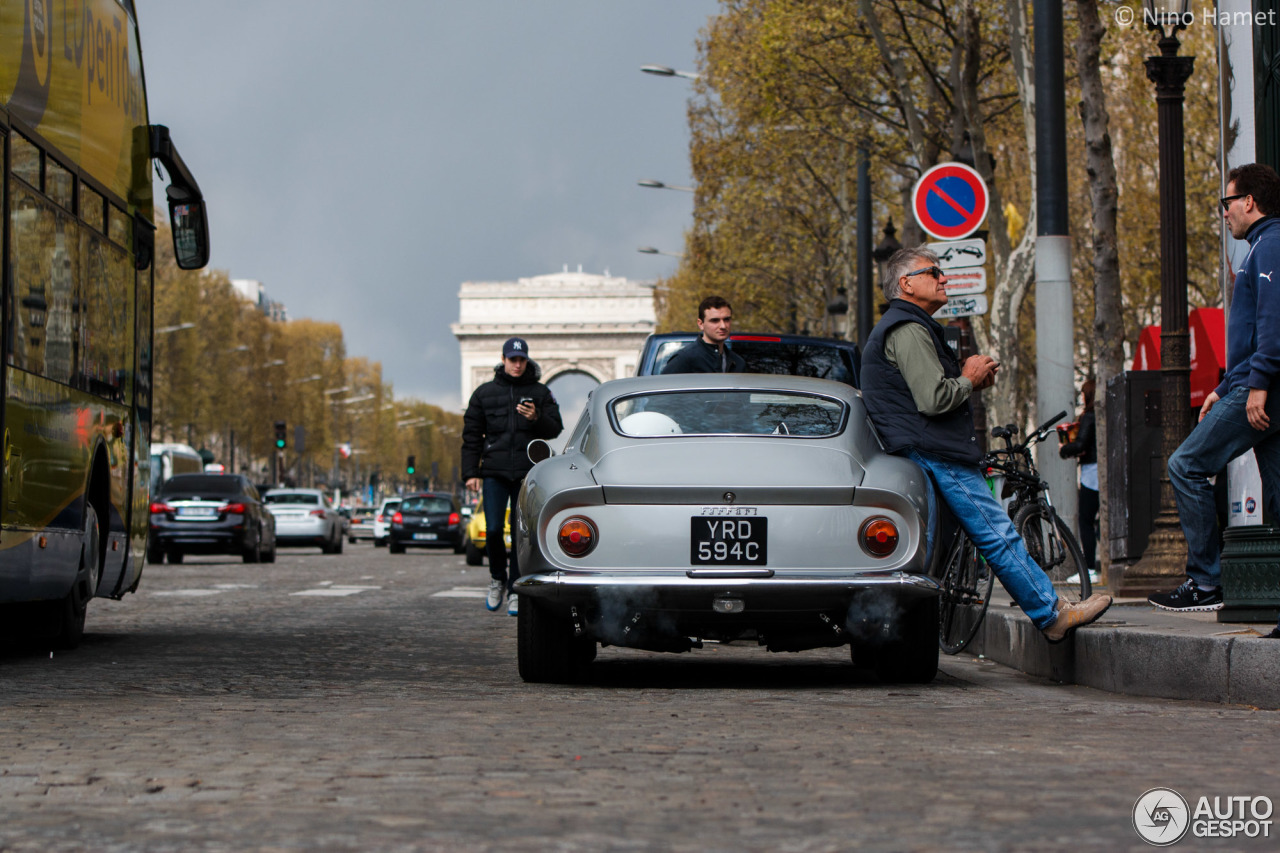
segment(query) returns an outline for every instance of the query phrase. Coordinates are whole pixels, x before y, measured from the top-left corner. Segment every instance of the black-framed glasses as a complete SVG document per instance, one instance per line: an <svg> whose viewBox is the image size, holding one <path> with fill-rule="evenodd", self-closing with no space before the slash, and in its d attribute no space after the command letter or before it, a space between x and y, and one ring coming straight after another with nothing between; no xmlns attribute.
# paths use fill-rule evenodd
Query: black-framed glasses
<svg viewBox="0 0 1280 853"><path fill-rule="evenodd" d="M943 270L937 266L932 266L920 269L904 274L904 277L910 277L922 274L929 274L936 278L941 278L943 274Z"/></svg>
<svg viewBox="0 0 1280 853"><path fill-rule="evenodd" d="M1236 194L1223 197L1220 199L1220 203L1224 212L1228 210L1232 201L1246 197L1250 194Z"/></svg>

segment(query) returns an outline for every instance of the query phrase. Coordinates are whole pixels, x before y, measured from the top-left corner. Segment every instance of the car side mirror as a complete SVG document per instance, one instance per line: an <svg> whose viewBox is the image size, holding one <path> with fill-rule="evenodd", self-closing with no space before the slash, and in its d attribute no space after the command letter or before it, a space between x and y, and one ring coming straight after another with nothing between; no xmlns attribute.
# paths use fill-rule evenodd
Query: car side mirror
<svg viewBox="0 0 1280 853"><path fill-rule="evenodd" d="M555 455L549 443L541 439L535 439L528 444L527 453L529 459L535 464L550 458Z"/></svg>

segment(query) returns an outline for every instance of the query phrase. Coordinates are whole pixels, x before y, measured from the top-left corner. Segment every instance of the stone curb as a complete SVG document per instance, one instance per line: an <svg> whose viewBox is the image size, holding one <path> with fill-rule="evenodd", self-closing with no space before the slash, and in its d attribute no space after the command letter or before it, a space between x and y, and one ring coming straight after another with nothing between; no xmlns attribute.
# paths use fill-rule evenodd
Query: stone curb
<svg viewBox="0 0 1280 853"><path fill-rule="evenodd" d="M1268 709L1280 709L1280 641L1243 636L1222 636L1221 626L1175 626L1143 624L1155 621L1145 613L1127 613L1128 608L1115 606L1096 624L1077 631L1060 645L1049 645L1021 611L996 600L992 604L981 629L967 650L1032 675L1122 694L1248 705Z"/></svg>

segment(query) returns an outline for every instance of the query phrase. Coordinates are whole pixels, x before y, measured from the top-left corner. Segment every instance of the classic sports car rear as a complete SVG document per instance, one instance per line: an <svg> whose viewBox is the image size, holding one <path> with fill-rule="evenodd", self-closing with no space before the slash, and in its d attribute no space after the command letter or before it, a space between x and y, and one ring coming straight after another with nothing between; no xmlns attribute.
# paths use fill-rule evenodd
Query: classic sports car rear
<svg viewBox="0 0 1280 853"><path fill-rule="evenodd" d="M926 495L924 474L912 462L884 453L868 424L858 391L844 383L788 376L688 374L608 381L595 390L563 453L535 464L520 494L514 533L520 560L518 644L520 674L527 681L573 681L584 675L600 644L682 653L708 642L755 642L775 652L850 644L855 662L873 667L883 680L927 682L937 673L937 584L927 573L925 554Z"/></svg>

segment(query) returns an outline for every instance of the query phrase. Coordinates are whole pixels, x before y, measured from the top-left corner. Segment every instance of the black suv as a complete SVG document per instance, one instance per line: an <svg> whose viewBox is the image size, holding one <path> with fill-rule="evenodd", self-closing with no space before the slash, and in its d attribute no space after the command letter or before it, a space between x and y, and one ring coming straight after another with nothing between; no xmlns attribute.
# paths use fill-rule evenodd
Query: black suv
<svg viewBox="0 0 1280 853"><path fill-rule="evenodd" d="M859 388L861 357L859 347L851 341L796 335L750 334L731 334L726 344L746 361L746 371L751 373L778 374L830 379ZM649 335L642 348L637 369L637 376L657 375L675 353L698 338L698 332L674 332Z"/></svg>
<svg viewBox="0 0 1280 853"><path fill-rule="evenodd" d="M463 527L458 501L448 493L414 493L403 496L399 506L391 516L388 537L389 551L394 554L403 554L407 547L452 547L455 553L462 553L465 547L462 539Z"/></svg>

